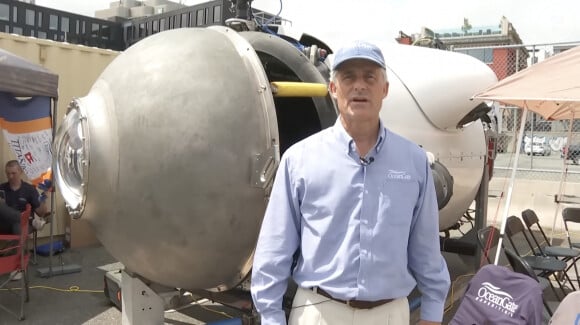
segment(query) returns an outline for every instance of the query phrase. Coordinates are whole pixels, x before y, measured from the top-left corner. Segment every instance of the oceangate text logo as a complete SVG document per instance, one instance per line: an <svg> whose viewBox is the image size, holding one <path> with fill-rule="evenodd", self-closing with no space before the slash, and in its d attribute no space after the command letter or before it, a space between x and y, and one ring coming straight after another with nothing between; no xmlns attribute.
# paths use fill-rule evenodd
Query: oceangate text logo
<svg viewBox="0 0 580 325"><path fill-rule="evenodd" d="M490 283L488 282L483 282L482 285L478 291L476 301L481 302L506 314L513 318L515 312L519 307L514 301L514 299L511 295Z"/></svg>
<svg viewBox="0 0 580 325"><path fill-rule="evenodd" d="M393 180L407 180L405 181L411 180L411 176L404 171L389 170L387 174L387 178Z"/></svg>

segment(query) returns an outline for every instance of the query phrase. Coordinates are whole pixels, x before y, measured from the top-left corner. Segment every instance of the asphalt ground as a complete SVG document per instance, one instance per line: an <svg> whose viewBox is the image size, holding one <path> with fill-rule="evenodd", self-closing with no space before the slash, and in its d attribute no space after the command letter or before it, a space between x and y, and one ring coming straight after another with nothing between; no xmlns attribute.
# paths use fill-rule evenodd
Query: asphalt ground
<svg viewBox="0 0 580 325"><path fill-rule="evenodd" d="M80 272L53 276L46 278L38 276L38 269L47 270L50 258L40 255L36 265L30 265L28 274L30 283L30 301L25 304L25 320L20 321L0 309L0 325L52 325L91 324L100 325L121 324L122 315L120 310L112 304L103 292L105 273L122 267L101 245L79 249L70 249L52 258L53 271L58 275L61 266L68 270L72 266L80 266ZM165 324L207 324L234 317L239 317L240 313L235 310L204 299L199 302L164 312ZM452 287L450 291L445 315L444 324L449 322L458 308L463 291L474 273L478 264L472 256L444 253L452 278ZM0 292L0 303L18 309L19 297L4 290ZM545 293L554 308L557 303L548 289ZM412 324L418 319L419 313L415 311L412 315ZM564 244L564 239L557 239L553 244ZM506 260L500 260L500 264L507 265ZM416 292L409 299L416 299ZM9 286L14 286L18 282L11 282ZM7 276L1 276L0 281L4 280Z"/></svg>

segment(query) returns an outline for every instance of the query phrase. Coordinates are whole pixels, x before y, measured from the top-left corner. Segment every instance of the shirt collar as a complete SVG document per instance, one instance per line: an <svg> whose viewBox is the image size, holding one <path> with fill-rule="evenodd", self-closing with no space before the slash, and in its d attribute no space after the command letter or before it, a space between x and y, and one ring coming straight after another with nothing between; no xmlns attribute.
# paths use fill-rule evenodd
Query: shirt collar
<svg viewBox="0 0 580 325"><path fill-rule="evenodd" d="M356 151L354 141L351 136L347 133L342 124L339 117L338 117L333 127L333 130L337 139L340 144L344 145L347 154ZM375 153L379 152L385 142L387 135L387 130L383 124L382 120L379 120L379 134L377 140L377 142L374 147Z"/></svg>

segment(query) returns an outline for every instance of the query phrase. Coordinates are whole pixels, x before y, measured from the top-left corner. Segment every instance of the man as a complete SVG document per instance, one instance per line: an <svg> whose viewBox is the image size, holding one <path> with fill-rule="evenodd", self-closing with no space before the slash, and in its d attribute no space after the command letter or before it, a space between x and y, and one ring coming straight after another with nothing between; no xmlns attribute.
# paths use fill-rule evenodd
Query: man
<svg viewBox="0 0 580 325"><path fill-rule="evenodd" d="M289 324L409 324L409 306L406 298L416 284L421 292L421 324L440 324L450 283L448 270L439 248L438 211L431 171L425 152L418 146L386 129L378 116L389 87L383 54L375 45L358 41L338 50L335 55L329 90L337 102L340 115L335 125L297 143L286 151L282 157L261 229L254 258L251 292L263 324L286 324L281 302L291 275L298 286L289 320Z"/></svg>
<svg viewBox="0 0 580 325"><path fill-rule="evenodd" d="M0 184L0 204L6 204L7 206L20 212L25 210L27 204L30 204L33 212L37 214L40 218L31 219L31 224L34 228L40 230L44 225L46 221L42 218L46 215L47 209L44 200L40 202L38 191L29 183L22 181L23 170L15 159L6 163L5 170L7 182ZM20 215L15 213L0 213L0 221L1 231L16 234L20 233Z"/></svg>

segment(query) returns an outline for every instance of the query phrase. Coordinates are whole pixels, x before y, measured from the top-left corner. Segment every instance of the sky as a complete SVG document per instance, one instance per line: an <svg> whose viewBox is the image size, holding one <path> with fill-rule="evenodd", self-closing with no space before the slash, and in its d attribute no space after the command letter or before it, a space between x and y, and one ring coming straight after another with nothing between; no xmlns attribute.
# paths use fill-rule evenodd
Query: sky
<svg viewBox="0 0 580 325"><path fill-rule="evenodd" d="M525 45L568 42L580 42L580 24L577 16L580 11L580 1L574 0L406 0L253 0L252 7L272 13L278 13L282 1L281 17L290 20L292 28L297 32L305 32L321 39L332 47L348 40L359 39L382 42L395 39L401 31L410 34L419 33L423 26L435 30L461 27L466 17L472 26L498 25L503 15L511 22ZM90 16L94 16L94 11L108 8L111 0L37 0L35 4ZM182 4L191 5L204 1L196 0L182 0Z"/></svg>

